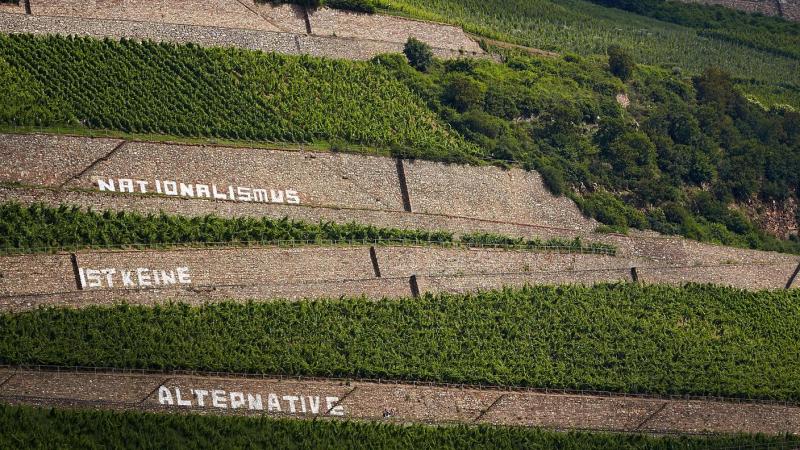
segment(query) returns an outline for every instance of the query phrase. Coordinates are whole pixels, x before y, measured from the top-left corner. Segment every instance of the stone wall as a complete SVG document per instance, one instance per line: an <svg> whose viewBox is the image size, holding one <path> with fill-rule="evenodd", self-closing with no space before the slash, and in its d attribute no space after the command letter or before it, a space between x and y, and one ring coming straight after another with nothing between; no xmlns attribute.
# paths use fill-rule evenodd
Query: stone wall
<svg viewBox="0 0 800 450"><path fill-rule="evenodd" d="M689 3L698 3L710 5L717 5L752 13L758 13L770 16L780 16L788 20L800 21L800 0L679 0Z"/></svg>
<svg viewBox="0 0 800 450"><path fill-rule="evenodd" d="M597 223L584 217L573 202L564 197L555 197L546 189L539 174L518 169L505 170L494 167L482 167L419 161L404 162L405 174L413 212L428 214L444 214L462 217L479 217L484 220L517 223L525 223L588 232L596 228Z"/></svg>
<svg viewBox="0 0 800 450"><path fill-rule="evenodd" d="M485 389L473 387L365 381L358 380L224 377L200 374L191 375L155 372L136 374L93 372L44 372L0 367L0 401L4 403L145 411L194 412L208 414L265 415L308 419L323 418L361 419L395 423L423 423L440 424L455 423L530 426L560 429L583 429L630 432L679 433L800 433L800 407L766 403L670 398L627 397L623 395L598 395L571 393L547 393L531 390Z"/></svg>
<svg viewBox="0 0 800 450"><path fill-rule="evenodd" d="M252 8L252 2L240 2L236 0L90 0L30 0L32 14L36 16L63 16L81 18L103 19L158 23L192 25L229 28L239 28L266 31L282 31L266 20Z"/></svg>
<svg viewBox="0 0 800 450"><path fill-rule="evenodd" d="M44 306L80 307L97 304L129 303L151 305L173 300L197 304L209 301L232 300L261 300L367 296L374 299L404 297L428 293L462 293L532 284L593 284L607 282L634 282L681 285L687 282L710 283L746 289L786 289L798 263L749 263L695 266L669 266L649 265L648 261L600 255L508 250L400 246L378 246L374 248L375 261L368 246L335 247L272 247L239 247L137 251L97 251L0 257L0 311L19 311ZM794 280L792 287L800 287L800 280Z"/></svg>
<svg viewBox="0 0 800 450"><path fill-rule="evenodd" d="M57 17L13 14L5 14L0 10L0 30L7 33L55 34L118 39L125 38L182 44L193 43L208 47L234 47L293 55L305 54L318 57L339 58L358 60L366 60L383 53L402 52L403 44L391 42L364 40L326 36L302 35L283 32L275 32L236 28L225 28L169 23L142 22L108 19L81 18L61 16ZM457 49L433 48L434 55L441 58L451 58L465 56L487 56L483 54L463 53Z"/></svg>
<svg viewBox="0 0 800 450"><path fill-rule="evenodd" d="M571 200L551 196L535 172L455 165L343 154L164 144L44 135L0 135L0 149L5 158L21 162L0 169L0 182L26 185L0 187L0 200L28 203L71 204L94 208L199 216L212 213L225 217L254 216L319 221L356 222L383 227L452 231L458 235L477 231L543 239L580 237L586 242L608 242L618 247L618 257L607 262L583 260L584 256L524 254L523 260L514 261L509 252L501 262L487 253L475 258L476 251L452 254L429 250L411 271L399 254L391 255L387 276L418 276L422 291L461 291L527 282L549 283L630 280L629 267L641 268L641 281L679 284L686 281L712 282L746 288L784 288L799 259L795 256L723 247L649 233L632 232L630 236L592 233L596 223L583 217ZM273 190L284 196L281 201L253 202L199 198L199 184L223 193L233 188L262 189L271 196ZM169 181L196 189L193 199L153 193L155 184ZM295 298L303 292L275 288L247 292L258 297L277 295ZM119 190L121 179L128 179L134 193L98 192L101 180ZM405 210L399 173L403 173L411 212ZM296 191L299 204L287 204L288 191ZM376 290L375 295L398 292L393 285ZM309 287L307 296L325 290ZM146 194L142 194L138 183L147 183ZM435 261L427 266L420 262Z"/></svg>
<svg viewBox="0 0 800 450"><path fill-rule="evenodd" d="M424 41L433 47L478 54L483 52L479 45L465 34L461 28L437 23L406 19L398 17L381 15L370 15L326 8L322 8L308 13L313 35L332 36L366 40L393 42L399 44L405 44L408 39L412 37Z"/></svg>
<svg viewBox="0 0 800 450"><path fill-rule="evenodd" d="M405 41L413 36L429 43L437 57L486 56L479 46L458 27L389 16L348 13L322 8L310 13L308 25L304 9L295 5L274 5L270 3L255 3L251 0L183 0L179 1L119 0L80 1L76 0L31 0L31 15L24 16L25 9L15 5L0 7L0 27L4 32L46 34L70 34L94 37L145 39L178 43L192 42L205 46L230 46L289 54L308 54L312 56L364 60L381 53L402 52ZM1 13L20 13L24 15L8 16ZM309 34L307 25L314 27Z"/></svg>

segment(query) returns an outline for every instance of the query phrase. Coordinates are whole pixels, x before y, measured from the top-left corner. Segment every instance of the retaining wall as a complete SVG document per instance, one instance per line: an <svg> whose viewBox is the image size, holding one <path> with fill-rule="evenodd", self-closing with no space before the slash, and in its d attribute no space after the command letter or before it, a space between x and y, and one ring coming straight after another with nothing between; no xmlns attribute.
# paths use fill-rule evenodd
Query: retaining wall
<svg viewBox="0 0 800 450"><path fill-rule="evenodd" d="M348 247L306 247L290 248L268 247L106 251L10 256L0 257L0 310L21 311L43 306L79 307L98 304L128 303L150 305L172 300L195 304L224 300L256 300L351 297L364 296L376 299L388 297L408 297L428 293L461 293L537 284L593 284L607 282L635 282L682 285L687 282L710 283L746 289L786 289L797 267L796 263L706 265L693 267L648 265L648 261L599 255L507 250L394 246L352 246ZM790 287L799 287L798 279Z"/></svg>
<svg viewBox="0 0 800 450"><path fill-rule="evenodd" d="M29 0L31 5L31 14L38 16L61 16L146 22L165 23L231 28L240 28L267 31L282 31L260 16L247 2L234 0L110 0Z"/></svg>
<svg viewBox="0 0 800 450"><path fill-rule="evenodd" d="M437 57L484 56L482 49L458 27L389 16L348 13L322 8L308 14L308 26L317 27L309 33L303 8L293 5L273 5L269 3L255 3L251 0L183 0L179 2L163 0L154 1L136 0L117 1L31 0L31 14L24 16L24 9L8 6L0 10L0 30L11 33L66 34L96 37L146 39L178 43L192 42L205 46L231 46L290 54L308 54L313 56L364 60L381 53L402 52L406 40L412 36L429 43Z"/></svg>
<svg viewBox="0 0 800 450"><path fill-rule="evenodd" d="M404 270L401 259L388 264L400 276L418 275L423 290L435 291L495 287L504 282L561 282L568 272L575 282L612 281L629 278L624 269L641 267L641 281L675 283L707 281L753 289L784 288L798 261L796 256L723 247L649 233L636 233L626 236L591 233L597 223L582 216L571 200L550 195L536 172L391 159L358 155L149 143L48 135L0 135L0 150L5 158L20 162L0 168L0 182L25 184L0 188L0 200L72 204L100 209L127 210L156 213L160 211L192 216L214 213L224 217L248 216L363 223L384 227L452 231L456 233L487 232L538 238L574 238L611 243L619 249L612 265L583 262L573 256L547 255L552 260L518 264L515 270L486 256L471 258L474 253L432 258L436 263L416 270ZM493 268L491 276L477 277L476 268ZM446 279L459 271L464 277L457 283ZM451 267L450 272L422 270L433 267ZM123 179L128 181L127 192L120 192ZM262 194L260 201L253 201L257 188ZM246 198L236 195L239 188L245 189ZM292 297L297 294L284 290L278 293ZM174 190L168 196L167 183L172 183ZM188 191L179 192L181 182ZM539 266L558 270L536 270Z"/></svg>
<svg viewBox="0 0 800 450"><path fill-rule="evenodd" d="M349 380L255 378L165 373L132 374L93 372L46 372L26 370L0 369L0 401L5 403L167 412L190 412L230 415L264 415L310 419L321 418L361 419L400 423L453 423L531 426L561 429L580 429L666 433L800 433L800 407L787 405L618 396L581 395L564 393L550 394L534 391L493 389L470 387L404 384Z"/></svg>
<svg viewBox="0 0 800 450"><path fill-rule="evenodd" d="M366 295L373 298L410 296L427 292L458 292L500 288L507 285L521 286L527 283L546 281L547 277L569 280L569 274L579 264L629 271L625 261L601 255L562 255L517 251L449 249L427 247L354 246L350 247L244 248L220 248L137 251L104 251L0 257L0 309L19 311L44 305L77 307L93 304L108 304L123 301L140 304L154 304L169 300L179 300L197 304L207 301L287 298L291 299ZM426 281L421 290L411 282L412 275L427 279L442 279L437 283ZM616 281L616 279L598 279L594 281Z"/></svg>

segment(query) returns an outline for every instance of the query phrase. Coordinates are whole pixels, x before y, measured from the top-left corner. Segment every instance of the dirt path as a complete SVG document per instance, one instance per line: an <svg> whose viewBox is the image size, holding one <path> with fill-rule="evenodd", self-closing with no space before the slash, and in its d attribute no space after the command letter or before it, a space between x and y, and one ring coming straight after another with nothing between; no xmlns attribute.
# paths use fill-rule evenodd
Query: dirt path
<svg viewBox="0 0 800 450"><path fill-rule="evenodd" d="M286 416L300 418L323 417L401 422L489 424L628 432L669 433L800 433L800 406L774 403L750 403L738 401L640 397L616 395L581 395L573 393L490 389L468 386L410 384L330 379L267 378L202 374L31 370L0 367L0 402L46 406L81 407L144 411L197 412L221 414Z"/></svg>

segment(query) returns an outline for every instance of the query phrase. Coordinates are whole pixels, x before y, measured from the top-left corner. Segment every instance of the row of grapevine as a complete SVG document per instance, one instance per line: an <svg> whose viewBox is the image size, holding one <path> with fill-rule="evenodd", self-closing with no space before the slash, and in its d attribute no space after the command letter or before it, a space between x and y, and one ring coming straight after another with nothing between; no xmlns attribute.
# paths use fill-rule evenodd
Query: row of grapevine
<svg viewBox="0 0 800 450"><path fill-rule="evenodd" d="M395 379L581 389L658 394L687 394L800 400L800 290L748 292L728 288L697 285L677 287L618 284L591 287L565 286L539 286L462 295L442 295L403 299L340 299L285 302L220 303L194 307L182 303L151 307L123 305L77 309L41 309L25 313L0 315L0 363L69 365L130 368L191 369L212 371Z"/></svg>
<svg viewBox="0 0 800 450"><path fill-rule="evenodd" d="M55 251L61 249L100 248L146 248L182 245L201 246L213 244L246 245L262 244L301 245L378 243L397 244L488 246L507 248L608 254L614 255L617 249L610 244L591 243L585 244L580 240L551 239L547 241L518 239L500 235L471 234L462 237L460 241L454 240L452 232L387 228L351 223L320 222L313 224L297 220L243 217L225 218L212 215L189 217L170 215L163 213L146 215L130 212L108 210L100 212L64 205L56 208L41 204L26 206L16 203L2 203L0 207L0 251L7 253Z"/></svg>
<svg viewBox="0 0 800 450"><path fill-rule="evenodd" d="M142 413L81 410L51 410L0 405L0 430L9 431L0 434L0 448L193 448L226 449L253 448L316 449L463 449L484 448L488 449L555 448L566 450L618 449L695 449L766 448L777 450L793 448L800 443L800 438L788 436L751 436L663 437L596 433L547 431L520 427L460 426L437 427L348 421L306 421L176 414L162 415Z"/></svg>
<svg viewBox="0 0 800 450"><path fill-rule="evenodd" d="M351 143L385 148L402 147L424 150L425 154L468 157L480 155L480 151L451 131L405 86L380 67L369 63L287 56L252 51L145 42L100 40L53 36L8 35L0 37L0 81L32 86L35 95L11 97L12 103L2 103L0 117L8 125L67 125L119 130L134 133L157 133L191 137L213 137L259 141L299 142L304 143L341 140ZM45 109L43 114L30 114L37 109Z"/></svg>

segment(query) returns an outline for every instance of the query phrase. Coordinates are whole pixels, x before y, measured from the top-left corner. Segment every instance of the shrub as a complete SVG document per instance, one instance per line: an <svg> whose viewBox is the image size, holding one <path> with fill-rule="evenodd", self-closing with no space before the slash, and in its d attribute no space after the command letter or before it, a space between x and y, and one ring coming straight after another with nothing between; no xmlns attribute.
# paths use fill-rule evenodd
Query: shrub
<svg viewBox="0 0 800 450"><path fill-rule="evenodd" d="M404 47L404 53L408 59L410 64L418 70L423 72L427 71L433 62L433 53L430 46L426 43L413 37L409 38Z"/></svg>
<svg viewBox="0 0 800 450"><path fill-rule="evenodd" d="M632 56L627 51L616 45L611 45L607 51L609 59L609 68L612 74L624 81L628 80L631 76L635 67L635 64Z"/></svg>

